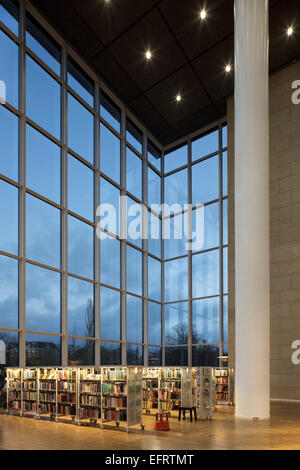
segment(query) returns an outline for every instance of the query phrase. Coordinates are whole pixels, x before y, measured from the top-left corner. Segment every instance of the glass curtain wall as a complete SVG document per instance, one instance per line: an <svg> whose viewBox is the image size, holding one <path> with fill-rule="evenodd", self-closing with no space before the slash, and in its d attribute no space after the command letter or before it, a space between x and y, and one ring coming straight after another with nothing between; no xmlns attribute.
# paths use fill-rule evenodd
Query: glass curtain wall
<svg viewBox="0 0 300 470"><path fill-rule="evenodd" d="M169 152L163 160L162 150L147 133L106 90L87 67L76 59L76 55L62 46L64 42L45 24L41 25L36 21L34 11L25 11L24 1L0 0L0 174L0 338L7 346L7 365L34 365L143 364L151 366L208 363L227 350L227 217L226 128L219 125L216 149L214 132ZM202 248L186 253L186 239L178 237L177 231L182 213L180 209L169 215L170 231L177 235L171 240L162 240L166 225L160 205L163 201L168 204L193 202L193 224L197 222L198 204L205 204L205 241Z"/></svg>
<svg viewBox="0 0 300 470"><path fill-rule="evenodd" d="M126 239L121 232L126 212L120 201L120 196L127 196L128 227L136 227L139 210L143 208L143 224L146 228L152 212L147 209L148 193L161 203L162 178L161 167L162 153L147 137L146 132L127 116L126 110L105 93L97 78L75 59L71 51L64 49L61 39L36 21L34 12L25 11L24 1L0 0L0 94L0 208L2 221L0 231L0 339L7 345L7 365L73 365L96 364L111 365L148 363L161 365L162 259L161 232L150 242L148 263L148 240L137 230ZM150 328L148 346L148 321L153 322L154 332Z"/></svg>
<svg viewBox="0 0 300 470"><path fill-rule="evenodd" d="M164 213L165 321L165 365L219 365L221 356L228 354L228 274L228 225L227 221L228 203L227 162L227 126L223 122L216 127L196 137L187 138L187 142L165 153L164 160L164 202L169 205L168 213ZM187 242L192 242L190 248Z"/></svg>

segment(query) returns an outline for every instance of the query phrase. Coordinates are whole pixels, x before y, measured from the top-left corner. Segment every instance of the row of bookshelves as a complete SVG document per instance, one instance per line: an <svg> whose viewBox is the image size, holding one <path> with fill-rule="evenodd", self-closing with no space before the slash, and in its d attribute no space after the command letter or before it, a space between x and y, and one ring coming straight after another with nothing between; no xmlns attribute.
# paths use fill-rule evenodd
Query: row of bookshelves
<svg viewBox="0 0 300 470"><path fill-rule="evenodd" d="M186 368L144 368L143 373L143 408L146 413L156 412L157 410L168 411L176 410L183 402L188 403L194 406L196 402L197 372L197 368ZM233 370L226 368L212 368L213 373L211 394L213 398L213 409L217 405L233 404L233 394L234 390L233 383Z"/></svg>
<svg viewBox="0 0 300 470"><path fill-rule="evenodd" d="M7 369L7 412L16 411L22 415L30 415L36 418L46 418L60 420L65 420L79 424L97 424L101 427L110 422L118 427L123 423L127 426L142 425L142 411L149 413L153 410L170 411L177 410L179 406L195 406L198 400L199 405L199 370L203 368L174 367L170 368L114 367L98 367L70 368L41 368ZM218 404L233 404L233 371L229 369L216 369L208 368L212 373L212 380L208 373L210 401L213 409Z"/></svg>
<svg viewBox="0 0 300 470"><path fill-rule="evenodd" d="M86 425L90 424L97 425L102 428L112 424L117 427L123 427L128 431L129 427L139 425L144 429L142 421L142 367L106 368L89 367L87 368L41 368L7 369L7 412L17 412L22 416L32 416L38 419L46 418Z"/></svg>

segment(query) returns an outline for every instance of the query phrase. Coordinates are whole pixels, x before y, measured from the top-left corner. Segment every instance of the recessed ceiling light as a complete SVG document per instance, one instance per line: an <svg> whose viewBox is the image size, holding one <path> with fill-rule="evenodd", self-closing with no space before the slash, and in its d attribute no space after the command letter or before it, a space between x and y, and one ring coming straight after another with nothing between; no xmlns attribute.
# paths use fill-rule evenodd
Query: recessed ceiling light
<svg viewBox="0 0 300 470"><path fill-rule="evenodd" d="M293 34L294 30L292 26L290 26L287 30L287 35L290 36Z"/></svg>
<svg viewBox="0 0 300 470"><path fill-rule="evenodd" d="M152 56L152 54L150 50L148 50L147 52L146 50L145 56L147 60L151 60Z"/></svg>
<svg viewBox="0 0 300 470"><path fill-rule="evenodd" d="M207 14L206 10L204 9L202 9L200 13L200 17L202 21L203 20L206 18Z"/></svg>
<svg viewBox="0 0 300 470"><path fill-rule="evenodd" d="M176 99L177 102L181 102L182 100L182 96L179 94L177 94Z"/></svg>
<svg viewBox="0 0 300 470"><path fill-rule="evenodd" d="M226 65L225 69L226 73L230 73L232 69L232 67L229 63L228 65Z"/></svg>

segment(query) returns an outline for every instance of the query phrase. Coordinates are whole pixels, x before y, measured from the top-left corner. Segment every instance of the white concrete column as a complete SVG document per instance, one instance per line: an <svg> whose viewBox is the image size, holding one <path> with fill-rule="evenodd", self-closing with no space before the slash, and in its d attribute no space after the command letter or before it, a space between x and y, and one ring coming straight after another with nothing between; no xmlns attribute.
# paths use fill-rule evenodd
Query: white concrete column
<svg viewBox="0 0 300 470"><path fill-rule="evenodd" d="M269 246L269 43L268 20L269 4L268 0L235 0L235 280L236 336L236 417L251 419L255 417L266 420L270 415L270 301Z"/></svg>

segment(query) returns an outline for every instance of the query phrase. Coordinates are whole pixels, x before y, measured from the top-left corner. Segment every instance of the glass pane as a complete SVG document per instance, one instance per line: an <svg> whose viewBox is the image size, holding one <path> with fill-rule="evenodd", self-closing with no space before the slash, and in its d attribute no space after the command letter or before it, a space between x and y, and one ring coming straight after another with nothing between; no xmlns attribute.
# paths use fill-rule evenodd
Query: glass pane
<svg viewBox="0 0 300 470"><path fill-rule="evenodd" d="M180 205L182 211L184 208L184 204L188 204L187 185L188 184L187 177L187 169L184 169L165 178L165 204L171 205L176 204Z"/></svg>
<svg viewBox="0 0 300 470"><path fill-rule="evenodd" d="M224 200L223 203L223 245L227 245L228 243L228 200Z"/></svg>
<svg viewBox="0 0 300 470"><path fill-rule="evenodd" d="M95 325L94 302L94 284L68 276L68 334L74 336L83 336L89 338L95 337Z"/></svg>
<svg viewBox="0 0 300 470"><path fill-rule="evenodd" d="M143 303L142 299L133 296L127 295L127 341L130 342L143 343Z"/></svg>
<svg viewBox="0 0 300 470"><path fill-rule="evenodd" d="M148 298L154 300L161 302L161 269L162 271L161 263L150 256L148 258Z"/></svg>
<svg viewBox="0 0 300 470"><path fill-rule="evenodd" d="M95 365L95 343L93 340L89 340L78 338L68 338L68 362L69 366L80 366Z"/></svg>
<svg viewBox="0 0 300 470"><path fill-rule="evenodd" d="M187 366L188 364L188 348L186 347L179 347L175 348L171 347L173 348L166 348L165 355L165 365L168 366Z"/></svg>
<svg viewBox="0 0 300 470"><path fill-rule="evenodd" d="M165 344L169 345L173 345L188 344L188 302L181 302L174 304L167 304L165 307Z"/></svg>
<svg viewBox="0 0 300 470"><path fill-rule="evenodd" d="M130 365L143 365L143 346L135 345L129 345L131 344L127 345L127 364Z"/></svg>
<svg viewBox="0 0 300 470"><path fill-rule="evenodd" d="M194 240L194 251L200 251L218 247L219 245L219 222L220 218L219 203L211 204L195 210L193 212L193 234L197 234L198 238L198 242Z"/></svg>
<svg viewBox="0 0 300 470"><path fill-rule="evenodd" d="M68 209L73 212L79 214L80 216L93 222L94 220L94 172L89 168L78 160L70 155L68 155Z"/></svg>
<svg viewBox="0 0 300 470"><path fill-rule="evenodd" d="M93 279L94 275L94 231L93 227L71 216L68 216L68 272L79 275L88 279Z"/></svg>
<svg viewBox="0 0 300 470"><path fill-rule="evenodd" d="M193 206L201 204L215 200L219 198L219 157L217 156L208 159L197 164L192 167L192 200Z"/></svg>
<svg viewBox="0 0 300 470"><path fill-rule="evenodd" d="M73 60L69 58L68 61L68 85L83 99L92 107L94 106L94 82Z"/></svg>
<svg viewBox="0 0 300 470"><path fill-rule="evenodd" d="M162 153L156 147L156 146L149 141L148 142L148 161L155 167L160 171L161 171Z"/></svg>
<svg viewBox="0 0 300 470"><path fill-rule="evenodd" d="M193 298L198 298L211 296L219 294L219 250L214 250L216 251L207 252L192 256L193 276Z"/></svg>
<svg viewBox="0 0 300 470"><path fill-rule="evenodd" d="M108 365L120 365L121 363L121 345L118 343L111 343L101 342L101 365L107 366Z"/></svg>
<svg viewBox="0 0 300 470"><path fill-rule="evenodd" d="M126 181L127 191L129 192L142 201L143 197L142 190L142 160L133 152L127 147L126 152Z"/></svg>
<svg viewBox="0 0 300 470"><path fill-rule="evenodd" d="M223 291L224 293L228 293L228 248L224 248L223 251Z"/></svg>
<svg viewBox="0 0 300 470"><path fill-rule="evenodd" d="M60 222L60 211L54 207L44 202L37 198L27 194L26 199L27 204L26 217L26 250L27 258L46 265L52 266L56 268L60 268L60 243L61 239Z"/></svg>
<svg viewBox="0 0 300 470"><path fill-rule="evenodd" d="M193 321L192 322L192 340L193 344L215 343L219 342L219 298L212 298L206 299L193 301L192 310Z"/></svg>
<svg viewBox="0 0 300 470"><path fill-rule="evenodd" d="M223 196L227 196L228 194L228 161L227 152L224 152L223 155Z"/></svg>
<svg viewBox="0 0 300 470"><path fill-rule="evenodd" d="M9 178L13 180L18 181L18 152L19 148L18 139L19 132L18 131L19 120L16 115L7 110L4 106L0 105L0 152L1 156L0 163L0 172Z"/></svg>
<svg viewBox="0 0 300 470"><path fill-rule="evenodd" d="M34 18L27 14L26 41L28 47L46 64L58 75L60 75L61 51L60 47L48 33L36 22Z"/></svg>
<svg viewBox="0 0 300 470"><path fill-rule="evenodd" d="M68 146L78 154L92 164L94 164L94 119L92 114L77 100L69 93L68 96Z"/></svg>
<svg viewBox="0 0 300 470"><path fill-rule="evenodd" d="M153 302L148 301L148 344L157 345L161 345L162 339L162 309L161 305Z"/></svg>
<svg viewBox="0 0 300 470"><path fill-rule="evenodd" d="M126 134L126 138L128 143L129 142L141 155L143 151L143 135L141 131L133 124L131 120L127 119L126 124L127 129Z"/></svg>
<svg viewBox="0 0 300 470"><path fill-rule="evenodd" d="M60 334L61 322L61 299L60 294L61 290L60 286L61 280L60 274L53 271L29 264L26 264L26 328L27 330Z"/></svg>
<svg viewBox="0 0 300 470"><path fill-rule="evenodd" d="M119 216L120 190L103 178L100 178L100 191L101 211L100 226L104 229L118 236L120 232Z"/></svg>
<svg viewBox="0 0 300 470"><path fill-rule="evenodd" d="M219 365L219 358L218 360L219 352L219 347L217 346L196 346L192 348L192 363L194 367L218 367Z"/></svg>
<svg viewBox="0 0 300 470"><path fill-rule="evenodd" d="M160 206L162 201L161 196L161 177L154 172L149 166L148 168L148 206L150 207L155 204ZM152 209L159 213L162 211L159 211L155 208Z"/></svg>
<svg viewBox="0 0 300 470"><path fill-rule="evenodd" d="M1 84L0 98L5 101L9 103L17 109L19 105L19 90L18 75L19 67L18 56L19 50L17 45L0 29L0 50L1 72L0 79L2 83Z"/></svg>
<svg viewBox="0 0 300 470"><path fill-rule="evenodd" d="M119 241L111 237L107 236L107 238L101 240L100 258L101 278L101 283L109 285L120 289L121 267L121 246Z"/></svg>
<svg viewBox="0 0 300 470"><path fill-rule="evenodd" d="M0 229L0 251L2 251L18 255L18 198L19 192L17 188L12 185L0 180L0 216L1 220Z"/></svg>
<svg viewBox="0 0 300 470"><path fill-rule="evenodd" d="M160 258L161 258L161 229L162 223L160 219L156 216L153 214L149 212L148 215L148 252Z"/></svg>
<svg viewBox="0 0 300 470"><path fill-rule="evenodd" d="M59 204L61 200L60 194L61 176L61 149L49 139L44 136L29 125L26 126L26 167L27 187L49 199L54 201Z"/></svg>
<svg viewBox="0 0 300 470"><path fill-rule="evenodd" d="M120 292L110 289L101 286L100 301L101 299L100 314L100 318L101 322L100 329L102 339L113 340L119 341L121 338L121 296Z"/></svg>
<svg viewBox="0 0 300 470"><path fill-rule="evenodd" d="M100 124L100 171L117 183L120 184L120 175L121 153L121 142L119 138L104 125Z"/></svg>
<svg viewBox="0 0 300 470"><path fill-rule="evenodd" d="M141 296L143 295L142 281L143 277L143 256L141 252L127 245L127 258L126 262L127 268L127 291Z"/></svg>
<svg viewBox="0 0 300 470"><path fill-rule="evenodd" d="M100 115L115 129L120 133L121 131L121 112L120 110L115 104L105 93L101 92L100 105Z"/></svg>
<svg viewBox="0 0 300 470"><path fill-rule="evenodd" d="M184 300L188 298L188 258L186 257L171 261L165 263L165 298L166 302L168 302L180 300Z"/></svg>
<svg viewBox="0 0 300 470"><path fill-rule="evenodd" d="M10 0L0 0L0 21L4 23L17 37L18 35L18 25L19 13L17 4L14 1Z"/></svg>
<svg viewBox="0 0 300 470"><path fill-rule="evenodd" d="M227 125L225 125L222 130L222 140L223 148L226 148L228 144L227 138L228 134L228 129Z"/></svg>
<svg viewBox="0 0 300 470"><path fill-rule="evenodd" d="M201 137L193 142L192 143L192 161L194 161L214 153L218 151L219 147L219 132L220 131L216 130L206 135Z"/></svg>
<svg viewBox="0 0 300 470"><path fill-rule="evenodd" d="M60 337L32 334L26 334L26 364L28 367L41 366L59 366L61 363L61 341Z"/></svg>
<svg viewBox="0 0 300 470"><path fill-rule="evenodd" d="M185 236L186 228L185 230L184 224L187 219L185 217L183 213L177 216L165 219L164 223L165 255L165 259L169 259L188 254L187 253L187 244L188 240Z"/></svg>
<svg viewBox="0 0 300 470"><path fill-rule="evenodd" d="M61 122L60 102L61 96L61 85L53 79L47 72L28 56L27 55L26 66L26 104L27 116L48 132L58 139L60 139L61 129L60 130Z"/></svg>
<svg viewBox="0 0 300 470"><path fill-rule="evenodd" d="M162 357L161 348L151 347L149 347L148 350L148 363L149 367L160 367L162 364Z"/></svg>
<svg viewBox="0 0 300 470"><path fill-rule="evenodd" d="M14 259L4 256L0 256L0 328L7 328L18 329L18 261Z"/></svg>
<svg viewBox="0 0 300 470"><path fill-rule="evenodd" d="M0 331L0 341L4 341L6 348L6 367L17 367L19 364L19 354L18 333L14 332L4 331Z"/></svg>
<svg viewBox="0 0 300 470"><path fill-rule="evenodd" d="M135 201L129 197L127 197L127 240L133 244L141 248L143 244L143 235L142 231L143 223L142 225L143 219L142 210L143 210L142 206Z"/></svg>
<svg viewBox="0 0 300 470"><path fill-rule="evenodd" d="M224 296L223 299L223 342L228 342L228 296Z"/></svg>
<svg viewBox="0 0 300 470"><path fill-rule="evenodd" d="M186 145L184 146L174 150L169 153L165 154L164 161L164 168L165 174L178 168L188 164L188 146Z"/></svg>

